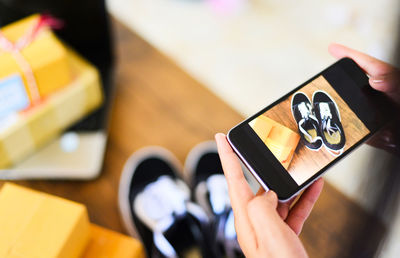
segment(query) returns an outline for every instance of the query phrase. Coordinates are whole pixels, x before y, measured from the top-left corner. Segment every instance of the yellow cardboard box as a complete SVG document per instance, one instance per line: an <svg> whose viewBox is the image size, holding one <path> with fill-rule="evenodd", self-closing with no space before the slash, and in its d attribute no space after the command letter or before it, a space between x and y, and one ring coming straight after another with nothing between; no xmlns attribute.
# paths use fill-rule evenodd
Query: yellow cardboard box
<svg viewBox="0 0 400 258"><path fill-rule="evenodd" d="M76 258L81 256L89 240L90 234L90 225L86 208L81 204L43 193L42 193L9 183L5 183L0 192L0 257L9 258L13 257L26 258L34 257L49 258Z"/></svg>
<svg viewBox="0 0 400 258"><path fill-rule="evenodd" d="M281 163L286 169L288 168L300 139L300 136L295 132L281 124L263 115L262 115L251 121L250 125L252 128L267 146L274 155Z"/></svg>
<svg viewBox="0 0 400 258"><path fill-rule="evenodd" d="M144 250L142 244L137 240L132 238L96 225L92 224L90 228L91 230L91 236L82 258L144 258L145 256Z"/></svg>
<svg viewBox="0 0 400 258"><path fill-rule="evenodd" d="M70 67L68 61L66 48L63 45L55 36L50 29L43 29L34 39L31 43L19 51L22 55L24 60L28 63L34 75L41 98L45 98L59 89L67 85L71 81ZM32 97L28 86L28 82L26 76L26 72L13 54L3 48L0 43L0 78L4 78L16 73L22 76L28 96ZM40 15L33 15L4 27L0 30L3 36L13 43L15 43L30 31L29 30L40 20Z"/></svg>
<svg viewBox="0 0 400 258"><path fill-rule="evenodd" d="M67 57L71 72L72 80L67 86L53 94L38 105L19 115L18 118L5 128L0 128L0 169L6 168L16 163L59 134L65 129L76 122L101 105L103 98L99 74L96 68L85 61L72 51L68 51Z"/></svg>

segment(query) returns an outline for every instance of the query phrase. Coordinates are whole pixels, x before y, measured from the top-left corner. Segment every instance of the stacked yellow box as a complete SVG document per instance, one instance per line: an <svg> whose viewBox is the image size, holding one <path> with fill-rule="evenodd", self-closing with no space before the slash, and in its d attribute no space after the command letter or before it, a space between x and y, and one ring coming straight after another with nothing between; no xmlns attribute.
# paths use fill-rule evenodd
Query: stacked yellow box
<svg viewBox="0 0 400 258"><path fill-rule="evenodd" d="M300 137L297 133L273 120L263 115L262 115L251 121L250 125L253 129L274 155L281 163L287 170L293 157L296 148L299 142Z"/></svg>
<svg viewBox="0 0 400 258"><path fill-rule="evenodd" d="M0 194L0 257L8 258L15 257L64 257L69 258L80 257L89 240L90 234L90 225L86 209L83 205L46 194L34 191L12 184L7 183L2 188Z"/></svg>
<svg viewBox="0 0 400 258"><path fill-rule="evenodd" d="M83 255L82 258L144 258L145 256L144 250L142 244L137 240L132 238L112 231L96 225L92 224L91 227L91 237Z"/></svg>
<svg viewBox="0 0 400 258"><path fill-rule="evenodd" d="M71 51L67 54L73 76L73 80L68 86L58 91L40 104L19 115L15 121L4 129L0 129L0 168L6 168L11 165L16 163L62 132L66 128L100 106L103 98L100 83L99 75L96 69Z"/></svg>
<svg viewBox="0 0 400 258"><path fill-rule="evenodd" d="M28 96L32 100L33 94L30 83L29 77L32 71L40 99L43 99L61 88L66 86L71 80L71 74L68 59L67 50L48 27L40 25L44 23L40 21L43 18L39 15L34 15L16 22L2 28L0 32L0 78L5 78L16 73L22 77ZM6 40L10 44L1 43ZM23 41L28 42L23 45Z"/></svg>
<svg viewBox="0 0 400 258"><path fill-rule="evenodd" d="M0 170L15 164L59 134L68 127L78 121L101 105L103 98L99 74L96 68L81 58L74 52L65 48L57 39L51 31L47 29L36 36L35 40L20 51L24 59L28 62L36 80L39 93L40 101L27 109L14 115L10 121L0 118ZM16 61L20 59L5 50L0 43L0 78L15 74L23 79L27 94L32 101L32 96L27 77L27 71L23 70L23 65ZM27 31L41 17L36 15L7 26L1 30L0 35L14 41ZM8 91L13 90L11 87Z"/></svg>
<svg viewBox="0 0 400 258"><path fill-rule="evenodd" d="M144 249L140 242L134 239L89 223L86 207L77 203L47 194L31 190L14 184L6 183L0 191L0 257L9 258L29 258L33 257L48 258L73 258L77 257L90 258L114 258L144 258Z"/></svg>

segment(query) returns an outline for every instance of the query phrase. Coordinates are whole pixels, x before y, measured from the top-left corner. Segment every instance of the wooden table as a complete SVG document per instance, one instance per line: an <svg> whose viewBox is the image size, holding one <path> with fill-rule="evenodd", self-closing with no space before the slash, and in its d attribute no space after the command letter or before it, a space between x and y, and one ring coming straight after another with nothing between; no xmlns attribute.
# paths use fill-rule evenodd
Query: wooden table
<svg viewBox="0 0 400 258"><path fill-rule="evenodd" d="M114 21L117 61L115 101L112 112L108 144L102 174L94 181L52 181L48 180L26 181L17 181L18 184L83 203L87 206L92 222L120 232L126 232L122 225L118 211L117 194L120 174L125 161L135 150L148 145L160 145L169 149L183 162L190 149L196 144L202 141L212 139L216 132L225 132L244 118L162 54L132 31ZM301 237L311 257L352 257L354 239L358 236L357 232L368 222L377 223L359 207L327 183L321 197L305 226Z"/></svg>

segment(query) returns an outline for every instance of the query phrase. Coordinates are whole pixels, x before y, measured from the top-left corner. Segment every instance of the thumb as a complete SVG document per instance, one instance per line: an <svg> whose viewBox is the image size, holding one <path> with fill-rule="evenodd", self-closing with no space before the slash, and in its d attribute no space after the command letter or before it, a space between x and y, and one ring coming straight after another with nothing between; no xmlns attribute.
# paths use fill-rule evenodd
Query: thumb
<svg viewBox="0 0 400 258"><path fill-rule="evenodd" d="M256 237L260 242L258 243L262 246L266 246L273 247L277 242L277 238L281 237L287 226L281 218L276 209L278 204L278 199L276 194L272 191L268 191L255 197L249 202L248 207L248 216L253 229L254 229Z"/></svg>
<svg viewBox="0 0 400 258"><path fill-rule="evenodd" d="M272 208L276 209L278 204L278 198L276 194L276 193L271 190L270 190L264 195L266 195L266 199L268 203L269 203Z"/></svg>
<svg viewBox="0 0 400 258"><path fill-rule="evenodd" d="M273 191L269 190L268 192L265 192L257 194L248 204L249 213L254 214L260 214L259 210L263 212L261 213L270 213L272 210L275 214L278 203L278 199L277 196Z"/></svg>

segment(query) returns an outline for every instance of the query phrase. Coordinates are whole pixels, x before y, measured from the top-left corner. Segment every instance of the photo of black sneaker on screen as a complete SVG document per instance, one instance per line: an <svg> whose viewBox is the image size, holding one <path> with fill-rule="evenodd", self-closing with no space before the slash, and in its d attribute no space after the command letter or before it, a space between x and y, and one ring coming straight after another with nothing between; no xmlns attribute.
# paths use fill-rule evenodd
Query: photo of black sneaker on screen
<svg viewBox="0 0 400 258"><path fill-rule="evenodd" d="M322 140L320 136L319 123L318 119L314 115L311 102L307 96L302 92L297 92L292 98L291 102L291 106L292 114L297 124L301 139L304 144L308 149L316 151L322 147Z"/></svg>
<svg viewBox="0 0 400 258"><path fill-rule="evenodd" d="M369 130L358 116L324 76L318 76L300 87L280 100L280 102L269 107L261 114L249 120L248 125L261 141L257 143L262 148L268 148L276 160L287 172L294 181L299 185L303 184L319 171L326 169L327 165L345 153L369 134Z"/></svg>
<svg viewBox="0 0 400 258"><path fill-rule="evenodd" d="M332 155L337 156L341 155L343 151L346 141L344 131L341 123L340 112L338 106L334 100L330 96L327 92L319 90L314 92L312 99L314 108L315 115L319 122L319 130L325 147Z"/></svg>

